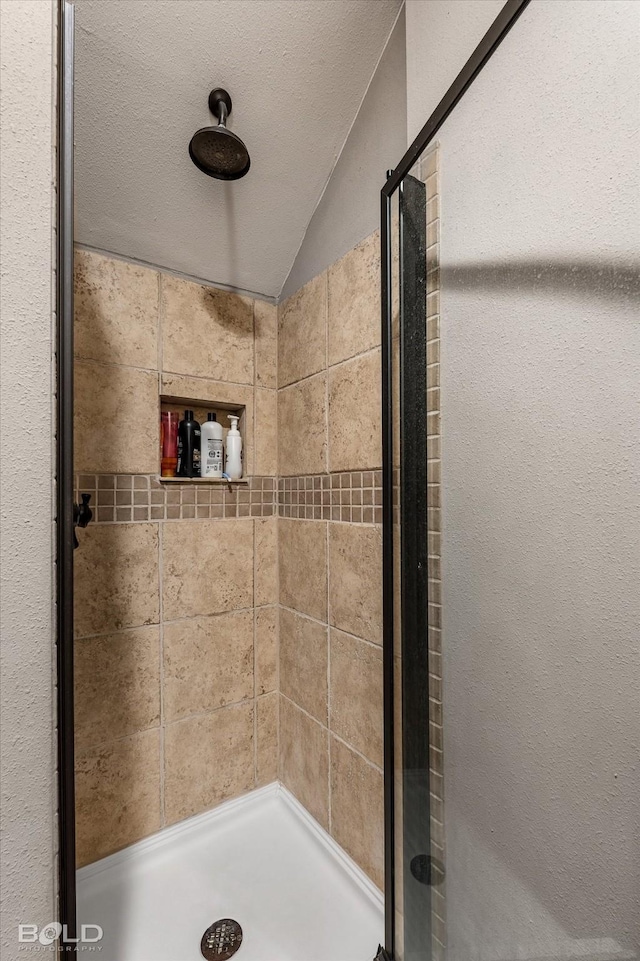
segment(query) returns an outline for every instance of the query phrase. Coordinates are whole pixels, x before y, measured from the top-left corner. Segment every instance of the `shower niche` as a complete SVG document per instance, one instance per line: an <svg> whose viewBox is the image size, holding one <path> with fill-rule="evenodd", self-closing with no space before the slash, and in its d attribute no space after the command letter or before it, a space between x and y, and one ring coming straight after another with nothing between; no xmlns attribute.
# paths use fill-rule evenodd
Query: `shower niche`
<svg viewBox="0 0 640 961"><path fill-rule="evenodd" d="M238 429L242 439L243 479L231 481L208 477L162 477L161 472L162 451L160 442L158 456L158 471L157 478L160 483L170 485L174 484L187 485L198 484L220 486L248 485L248 462L250 450L248 443L250 431L250 410L246 404L242 404L228 398L221 400L202 399L201 397L188 397L183 395L161 394L159 400L158 424L161 419L161 414L169 412L176 413L182 418L185 410L192 410L196 420L201 425L206 422L209 413L215 413L217 421L223 427L223 445L225 445L230 423L227 415L232 414L238 417Z"/></svg>

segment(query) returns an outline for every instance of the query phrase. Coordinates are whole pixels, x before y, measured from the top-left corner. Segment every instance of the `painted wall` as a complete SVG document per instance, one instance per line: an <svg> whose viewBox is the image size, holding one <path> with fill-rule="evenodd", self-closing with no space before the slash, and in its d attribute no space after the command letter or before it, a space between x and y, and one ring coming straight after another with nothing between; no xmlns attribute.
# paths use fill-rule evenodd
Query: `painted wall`
<svg viewBox="0 0 640 961"><path fill-rule="evenodd" d="M637 309L640 227L638 160L640 8L628 0L559 3L535 0L441 132L441 180L444 688L448 959L485 959L640 956L640 830L640 708L638 459L640 326ZM450 4L446 24L438 20L441 4L409 2L407 14L410 133L436 103L451 76L430 74L436 37L462 34L471 4ZM459 50L460 66L471 50Z"/></svg>
<svg viewBox="0 0 640 961"><path fill-rule="evenodd" d="M54 777L52 575L53 538L52 517L53 433L52 422L52 337L54 126L54 5L46 0L3 0L0 6L2 85L1 243L2 251L1 307L1 532L2 552L0 636L1 677L0 718L2 764L1 849L2 924L0 953L5 957L18 957L18 923L44 924L55 917L54 880L54 837L55 781Z"/></svg>
<svg viewBox="0 0 640 961"><path fill-rule="evenodd" d="M280 296L284 300L361 242L379 226L379 195L387 170L395 164L404 152L406 143L406 106L407 100L404 10L398 18L340 156L312 217Z"/></svg>
<svg viewBox="0 0 640 961"><path fill-rule="evenodd" d="M407 83L406 102L408 144L413 141L504 4L503 0L406 0L406 79Z"/></svg>

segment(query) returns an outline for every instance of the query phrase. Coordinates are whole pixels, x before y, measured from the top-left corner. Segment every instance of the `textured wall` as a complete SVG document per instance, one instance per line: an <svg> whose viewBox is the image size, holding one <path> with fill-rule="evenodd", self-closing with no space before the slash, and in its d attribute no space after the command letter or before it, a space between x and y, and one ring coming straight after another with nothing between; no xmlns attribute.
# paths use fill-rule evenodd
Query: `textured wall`
<svg viewBox="0 0 640 961"><path fill-rule="evenodd" d="M503 0L411 0L406 0L406 106L408 143L413 141L504 4Z"/></svg>
<svg viewBox="0 0 640 961"><path fill-rule="evenodd" d="M81 534L81 545L75 556L76 586L75 608L76 766L78 864L87 864L173 823L275 779L277 772L277 599L275 480L277 461L276 404L276 307L93 253L77 251L75 272L76 336L75 454L78 490L92 493L96 521ZM160 394L172 399L170 409L194 408L200 420L216 405L243 406L244 462L248 485L181 484L164 487L158 482ZM225 410L218 408L218 420L226 427Z"/></svg>
<svg viewBox="0 0 640 961"><path fill-rule="evenodd" d="M444 671L448 939L450 960L583 957L638 957L640 949L638 921L640 797L638 760L640 724L638 434L639 322L637 313L639 213L637 90L640 10L635 2L538 2L531 5L440 134L442 181L442 324ZM410 49L409 77L420 73L411 56L434 60L430 44ZM423 36L429 37L434 4L409 5L424 16ZM421 90L427 114L441 92ZM408 36L416 37L417 24L409 17Z"/></svg>
<svg viewBox="0 0 640 961"><path fill-rule="evenodd" d="M2 274L1 397L2 401L1 478L2 602L0 640L1 666L2 828L2 957L17 957L17 924L23 922L43 924L54 918L54 818L55 796L53 719L52 536L52 348L54 83L53 70L54 34L53 3L36 0L3 0L0 10L2 77L1 116L2 120L1 215Z"/></svg>
<svg viewBox="0 0 640 961"><path fill-rule="evenodd" d="M339 158L306 230L301 245L280 296L286 298L359 243L379 226L379 193L388 169L395 165L404 152L406 139L406 106L407 100L405 34L405 17L402 11L388 42Z"/></svg>

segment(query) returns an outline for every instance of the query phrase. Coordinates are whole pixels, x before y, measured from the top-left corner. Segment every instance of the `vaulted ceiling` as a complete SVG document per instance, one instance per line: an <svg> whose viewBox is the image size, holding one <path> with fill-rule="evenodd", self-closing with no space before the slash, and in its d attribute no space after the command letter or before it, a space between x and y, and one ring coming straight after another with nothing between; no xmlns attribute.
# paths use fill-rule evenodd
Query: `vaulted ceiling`
<svg viewBox="0 0 640 961"><path fill-rule="evenodd" d="M76 0L76 240L81 244L269 297L277 297L296 256L308 224L351 127L403 0ZM251 171L241 181L225 182L206 177L190 161L187 145L197 128L215 123L206 106L209 91L218 85L228 89L234 102L229 125L245 142L251 155Z"/></svg>

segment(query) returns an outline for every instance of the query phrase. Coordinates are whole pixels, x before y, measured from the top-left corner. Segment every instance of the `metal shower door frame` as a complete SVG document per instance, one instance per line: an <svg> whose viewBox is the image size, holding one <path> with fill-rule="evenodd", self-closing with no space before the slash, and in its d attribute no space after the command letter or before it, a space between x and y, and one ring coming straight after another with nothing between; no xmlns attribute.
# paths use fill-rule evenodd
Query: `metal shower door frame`
<svg viewBox="0 0 640 961"><path fill-rule="evenodd" d="M382 385L383 561L383 643L384 751L384 800L385 944L375 961L395 961L396 957L395 769L394 658L394 627L396 615L394 595L394 568L393 443L393 383L392 379L393 337L392 203L395 195L439 130L532 0L508 0L395 169L389 171L380 198ZM404 575L414 576L415 584L420 582L424 558L414 543L407 546L407 539L400 537L401 569ZM401 606L408 622L419 623L419 606L426 608L429 598L405 595ZM410 502L417 505L420 495L426 508L427 494L425 477L423 492L411 489ZM402 649L406 649L408 634L403 616L400 633ZM400 269L400 338L403 330L402 272ZM400 371L400 405L407 401ZM405 493L401 450L400 497ZM399 236L402 236L402 208L400 204ZM402 738L404 747L407 733L403 724Z"/></svg>
<svg viewBox="0 0 640 961"><path fill-rule="evenodd" d="M73 293L74 227L74 5L68 0L57 0L58 55L57 72L57 207L56 313L57 327L56 352L56 490L57 720L58 800L58 920L64 926L59 946L60 952L74 948L76 933L75 797L73 616L74 596L73 571L74 525L73 423L74 419L74 316Z"/></svg>

